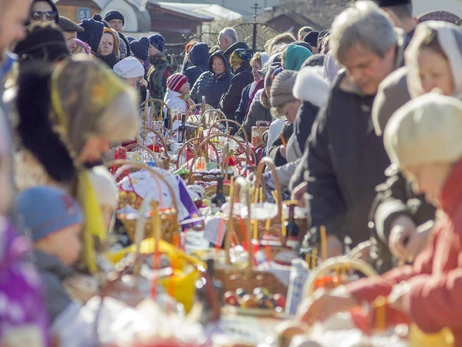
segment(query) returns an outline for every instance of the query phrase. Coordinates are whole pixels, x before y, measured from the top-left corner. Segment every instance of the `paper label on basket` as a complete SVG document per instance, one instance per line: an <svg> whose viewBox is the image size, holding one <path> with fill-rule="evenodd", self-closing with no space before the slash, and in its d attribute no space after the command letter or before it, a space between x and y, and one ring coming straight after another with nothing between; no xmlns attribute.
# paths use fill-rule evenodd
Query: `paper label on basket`
<svg viewBox="0 0 462 347"><path fill-rule="evenodd" d="M205 220L204 239L216 245L222 245L223 243L224 237L226 233L226 224L224 220L220 217L206 217Z"/></svg>

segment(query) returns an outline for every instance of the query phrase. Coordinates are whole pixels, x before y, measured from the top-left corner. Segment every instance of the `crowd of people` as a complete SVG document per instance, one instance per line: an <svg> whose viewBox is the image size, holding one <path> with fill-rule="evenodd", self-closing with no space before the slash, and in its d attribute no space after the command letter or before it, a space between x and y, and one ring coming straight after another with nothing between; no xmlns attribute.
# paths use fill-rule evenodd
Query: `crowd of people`
<svg viewBox="0 0 462 347"><path fill-rule="evenodd" d="M0 310L0 346L23 346L32 339L35 346L48 346L65 337L59 327L70 322L79 305L66 283L77 275L93 278L105 265L99 249L106 241L117 208L115 180L103 165L103 157L114 159L114 145L136 138L140 125L138 109L148 99L162 100L173 115L184 114L203 101L232 121L230 134L240 141L250 141L253 128L266 121L270 126L262 137L263 145L252 150L273 160L277 170L263 175L267 187L275 187L276 174L286 200L295 199L308 210L309 230L303 230L306 244L319 241L320 229L326 230L328 258L350 253L353 249L382 275L363 279L308 299L299 306L298 320L311 324L385 295L390 298L389 325L414 322L422 331L432 333L448 327L454 335L455 346L462 346L461 301L458 295L461 283L462 225L462 161L462 74L462 31L460 18L446 12L414 19L411 0L357 1L335 18L330 29L319 31L303 26L297 34L281 33L268 41L263 52L253 52L232 27L221 30L215 47L195 40L186 44L182 66L166 49L165 38L159 33L137 39L122 32L126 19L117 9L77 23L61 15L52 0L0 0L0 216L0 294L3 304Z"/></svg>

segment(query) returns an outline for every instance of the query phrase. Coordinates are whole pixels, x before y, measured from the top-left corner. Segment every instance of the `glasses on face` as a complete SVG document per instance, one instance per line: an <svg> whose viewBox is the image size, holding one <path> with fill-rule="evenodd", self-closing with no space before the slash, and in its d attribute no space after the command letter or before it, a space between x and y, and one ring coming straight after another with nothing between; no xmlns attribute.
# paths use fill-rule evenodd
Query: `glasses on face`
<svg viewBox="0 0 462 347"><path fill-rule="evenodd" d="M43 18L44 18L49 21L55 20L57 16L57 12L55 11L48 11L44 12L40 11L32 11L30 15L30 18L34 20L40 20Z"/></svg>

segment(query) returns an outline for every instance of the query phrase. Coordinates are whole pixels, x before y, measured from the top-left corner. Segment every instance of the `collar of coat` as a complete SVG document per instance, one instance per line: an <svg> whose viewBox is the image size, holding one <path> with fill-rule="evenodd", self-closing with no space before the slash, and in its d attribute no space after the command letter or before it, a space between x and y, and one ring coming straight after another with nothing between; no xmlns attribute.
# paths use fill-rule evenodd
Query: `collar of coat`
<svg viewBox="0 0 462 347"><path fill-rule="evenodd" d="M406 33L401 29L395 27L395 31L397 36L397 40L395 60L395 70L403 66L404 66L404 51L406 47L407 39ZM344 92L356 94L361 96L365 96L358 86L352 81L348 77L344 72L340 78L342 79L339 84L339 88Z"/></svg>

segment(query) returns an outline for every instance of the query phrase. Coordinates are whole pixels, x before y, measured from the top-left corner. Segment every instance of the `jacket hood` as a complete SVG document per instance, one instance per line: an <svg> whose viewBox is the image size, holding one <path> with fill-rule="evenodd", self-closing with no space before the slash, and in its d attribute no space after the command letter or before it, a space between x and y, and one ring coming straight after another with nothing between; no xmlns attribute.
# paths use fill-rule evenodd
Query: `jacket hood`
<svg viewBox="0 0 462 347"><path fill-rule="evenodd" d="M58 15L56 16L55 23L58 24L59 24L59 12L55 4L52 0L32 0L30 3L30 8L32 8L33 4L37 3L38 2L45 2L49 4L52 8L52 10L56 12Z"/></svg>
<svg viewBox="0 0 462 347"><path fill-rule="evenodd" d="M323 76L323 66L315 66L313 67L306 67L300 70L297 74L293 90L293 93L296 98L303 101L308 102L318 107L320 107L327 102L331 86Z"/></svg>
<svg viewBox="0 0 462 347"><path fill-rule="evenodd" d="M236 42L233 44L224 51L224 56L229 57L235 50L240 48L243 49L249 49L248 45L244 42Z"/></svg>
<svg viewBox="0 0 462 347"><path fill-rule="evenodd" d="M225 74L229 74L231 73L231 69L230 64L228 59L226 59L224 54L223 51L217 51L210 56L208 66L210 72L214 73L213 70L212 66L213 64L213 58L217 56L218 57L220 57L223 61L225 65Z"/></svg>
<svg viewBox="0 0 462 347"><path fill-rule="evenodd" d="M34 263L39 271L40 272L51 272L57 275L61 279L65 279L73 274L73 270L65 265L56 257L49 254L43 252L37 249L32 249L32 258Z"/></svg>
<svg viewBox="0 0 462 347"><path fill-rule="evenodd" d="M85 31L77 33L77 38L88 44L94 53L98 52L98 50L104 30L104 23L100 22L93 19L86 19L79 24Z"/></svg>
<svg viewBox="0 0 462 347"><path fill-rule="evenodd" d="M205 43L196 43L198 44L194 45L190 53L190 54L192 65L205 66L207 66L207 63L209 59L209 52L208 54L209 49L208 45Z"/></svg>

